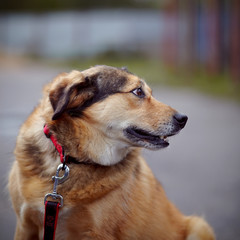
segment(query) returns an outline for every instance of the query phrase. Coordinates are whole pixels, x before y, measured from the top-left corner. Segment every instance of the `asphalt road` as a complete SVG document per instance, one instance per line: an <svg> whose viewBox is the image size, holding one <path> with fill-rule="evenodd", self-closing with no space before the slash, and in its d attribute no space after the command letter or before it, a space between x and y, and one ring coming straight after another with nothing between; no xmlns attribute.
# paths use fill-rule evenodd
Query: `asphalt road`
<svg viewBox="0 0 240 240"><path fill-rule="evenodd" d="M200 94L188 89L174 89L163 87L154 87L153 92L156 98L170 105L188 116L189 120L184 130L177 136L170 139L170 146L166 150L156 151L144 151L144 155L156 176L163 185L170 200L175 203L182 212L187 215L196 214L204 216L213 227L219 240L239 239L240 233L240 136L240 105L226 100L221 100ZM9 169L14 159L13 151L19 127L36 105L41 95L41 90L44 84L51 80L54 76L62 71L70 71L70 69L55 69L44 66L19 61L7 63L1 60L0 65L0 186L1 193L0 200L0 239L8 240L13 239L15 227L15 218L6 188Z"/></svg>

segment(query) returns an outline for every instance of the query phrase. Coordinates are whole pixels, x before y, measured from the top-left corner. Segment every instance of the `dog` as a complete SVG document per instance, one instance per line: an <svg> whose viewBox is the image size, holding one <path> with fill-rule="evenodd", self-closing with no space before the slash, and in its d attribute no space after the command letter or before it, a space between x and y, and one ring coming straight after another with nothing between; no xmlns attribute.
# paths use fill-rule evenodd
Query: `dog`
<svg viewBox="0 0 240 240"><path fill-rule="evenodd" d="M16 159L13 164L9 177L9 189L14 209L17 216L17 223L15 235L15 240L38 239L43 239L44 231L44 198L47 193L52 192L53 186L52 178L55 174L60 162L59 152L47 134L54 136L56 143L64 149L64 156L70 156L66 164L70 170L67 180L57 186L57 191L63 198L64 204L59 210L57 226L54 234L57 240L91 239L100 240L137 240L174 240L193 239L210 240L215 239L213 230L204 219L197 216L184 216L167 198L162 186L155 178L152 172L141 155L141 148L156 150L167 147L169 143L167 138L178 133L185 125L188 118L170 107L154 99L151 90L144 80L131 73L125 68L118 68L101 65L80 72L75 70L69 73L62 73L44 87L42 100L22 126L17 139L15 153ZM49 133L43 131L43 126L47 126Z"/></svg>

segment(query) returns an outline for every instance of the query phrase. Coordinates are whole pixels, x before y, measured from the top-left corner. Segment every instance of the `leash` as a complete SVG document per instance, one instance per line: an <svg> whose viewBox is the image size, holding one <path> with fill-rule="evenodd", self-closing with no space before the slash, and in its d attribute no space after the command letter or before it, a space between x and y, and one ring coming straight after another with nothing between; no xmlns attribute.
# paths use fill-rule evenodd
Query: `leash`
<svg viewBox="0 0 240 240"><path fill-rule="evenodd" d="M57 224L58 215L59 209L59 203L51 202L52 201L47 201L45 204L45 211L44 228L44 240L50 240L55 239L55 232Z"/></svg>
<svg viewBox="0 0 240 240"><path fill-rule="evenodd" d="M66 156L64 150L63 146L60 145L54 135L51 133L49 128L47 124L45 124L43 129L45 136L51 140L59 154L61 163L57 168L56 175L52 177L53 182L54 180L53 192L51 193L46 194L44 198L45 211L44 220L44 236L43 240L54 240L57 224L59 209L64 206L63 205L63 197L59 194L57 192L57 187L58 185L63 183L68 177L69 173L69 167L65 164L68 163L81 164L86 165L90 165L94 166L99 165L89 161L79 161L75 158L71 156ZM63 174L62 177L59 177L59 172L63 170ZM54 201L48 201L49 198Z"/></svg>
<svg viewBox="0 0 240 240"><path fill-rule="evenodd" d="M54 135L50 133L50 130L46 124L44 127L44 132L47 138L49 138L52 142L59 153L61 162L62 162L57 168L56 175L52 177L53 182L54 180L53 192L51 193L46 194L44 198L45 211L44 220L44 235L43 240L53 240L55 239L55 235L57 224L59 209L64 206L63 205L63 197L59 194L57 192L57 187L58 185L63 183L68 177L69 173L69 168L66 164L67 159L64 153L64 148L59 144L58 144L57 140ZM64 171L63 176L59 177L59 173L60 171ZM55 201L50 201L47 199L51 198L51 199Z"/></svg>

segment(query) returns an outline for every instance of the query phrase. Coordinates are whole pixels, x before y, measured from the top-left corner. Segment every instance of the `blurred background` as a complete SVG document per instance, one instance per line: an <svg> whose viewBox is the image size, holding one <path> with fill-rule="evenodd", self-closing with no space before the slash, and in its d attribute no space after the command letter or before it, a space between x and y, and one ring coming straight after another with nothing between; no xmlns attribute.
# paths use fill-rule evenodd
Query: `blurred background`
<svg viewBox="0 0 240 240"><path fill-rule="evenodd" d="M181 134L172 140L171 147L165 151L155 152L144 151L145 156L154 173L164 186L169 197L180 209L185 214L194 214L203 215L213 227L219 240L237 239L240 234L240 191L240 150L239 146L240 136L240 0L123 0L119 1L101 0L67 0L38 0L34 1L24 0L19 1L9 0L0 2L0 123L2 127L0 131L0 161L4 167L0 167L1 189L3 193L0 199L0 239L13 239L15 219L6 188L8 173L14 158L13 151L19 127L40 99L42 87L60 72L76 69L81 70L97 64L104 64L118 67L127 66L130 71L145 79L153 89L155 97L189 116L189 122Z"/></svg>

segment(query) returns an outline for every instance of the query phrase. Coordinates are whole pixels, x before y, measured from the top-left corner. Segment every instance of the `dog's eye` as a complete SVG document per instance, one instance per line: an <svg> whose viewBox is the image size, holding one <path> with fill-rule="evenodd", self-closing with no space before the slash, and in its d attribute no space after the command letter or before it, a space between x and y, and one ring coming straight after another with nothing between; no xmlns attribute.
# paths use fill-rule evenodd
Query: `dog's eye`
<svg viewBox="0 0 240 240"><path fill-rule="evenodd" d="M134 89L132 92L133 94L140 98L144 98L145 97L145 93L143 91L141 87L140 88Z"/></svg>

